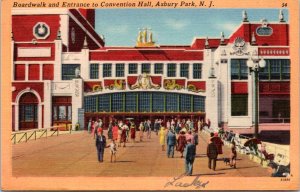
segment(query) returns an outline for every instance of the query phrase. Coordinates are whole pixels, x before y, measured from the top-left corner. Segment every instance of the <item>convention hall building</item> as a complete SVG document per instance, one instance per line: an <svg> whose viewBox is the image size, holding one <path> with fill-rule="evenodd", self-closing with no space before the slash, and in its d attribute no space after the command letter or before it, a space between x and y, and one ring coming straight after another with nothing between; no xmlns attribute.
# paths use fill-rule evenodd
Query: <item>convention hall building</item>
<svg viewBox="0 0 300 192"><path fill-rule="evenodd" d="M290 130L290 66L289 25L285 20L283 13L279 12L278 21L270 22L265 19L253 22L248 19L246 11L241 14L241 24L226 38L222 32L218 38L202 37L194 37L189 45L159 45L154 42L152 32L146 28L136 32L136 43L129 47L106 47L104 38L95 31L95 10L76 9L12 9L12 38L11 42L12 66L12 130L17 131L38 128L46 128L57 125L63 127L71 125L73 130L78 122L81 129L86 129L88 120L101 118L106 126L112 118L119 119L132 118L136 121L151 119L189 118L194 120L203 119L209 119L212 127L221 127L243 133L251 133L254 129L255 84L254 75L249 69L249 59L256 67L263 59L265 66L259 69L258 98L260 130Z"/></svg>

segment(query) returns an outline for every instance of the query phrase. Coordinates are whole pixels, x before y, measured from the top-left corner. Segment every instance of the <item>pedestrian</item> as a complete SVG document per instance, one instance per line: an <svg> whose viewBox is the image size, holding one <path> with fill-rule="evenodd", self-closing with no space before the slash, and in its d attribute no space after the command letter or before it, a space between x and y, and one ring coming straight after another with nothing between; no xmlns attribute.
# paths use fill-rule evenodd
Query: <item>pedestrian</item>
<svg viewBox="0 0 300 192"><path fill-rule="evenodd" d="M121 141L122 132L123 132L121 127L118 126L118 147L122 146L121 145L122 139Z"/></svg>
<svg viewBox="0 0 300 192"><path fill-rule="evenodd" d="M218 151L218 154L223 154L222 149L222 147L224 144L222 140L218 135L218 133L214 133L212 137L211 138L211 139L216 146Z"/></svg>
<svg viewBox="0 0 300 192"><path fill-rule="evenodd" d="M196 149L195 145L191 143L191 139L188 139L187 142L187 144L184 151L185 163L185 168L186 174L187 176L191 176L192 174L193 169L193 165L195 158L196 153Z"/></svg>
<svg viewBox="0 0 300 192"><path fill-rule="evenodd" d="M171 124L169 120L168 120L166 125L167 129L170 129Z"/></svg>
<svg viewBox="0 0 300 192"><path fill-rule="evenodd" d="M92 124L92 119L90 117L88 124L88 133L90 133Z"/></svg>
<svg viewBox="0 0 300 192"><path fill-rule="evenodd" d="M218 153L216 145L211 141L213 140L209 140L209 143L207 147L207 151L208 163L208 167L209 169L213 169L215 172L216 166L216 164ZM211 162L213 162L213 167L211 167Z"/></svg>
<svg viewBox="0 0 300 192"><path fill-rule="evenodd" d="M122 142L123 143L123 147L126 147L126 142L127 138L126 133L126 125L127 127L126 123L122 128L121 137L121 139L120 146Z"/></svg>
<svg viewBox="0 0 300 192"><path fill-rule="evenodd" d="M166 141L165 127L163 126L162 125L158 134L160 139L159 138L160 144L162 147L162 151L165 151L165 139Z"/></svg>
<svg viewBox="0 0 300 192"><path fill-rule="evenodd" d="M134 123L130 123L130 127L131 125L130 130L130 134L132 142L135 142L136 134L136 128Z"/></svg>
<svg viewBox="0 0 300 192"><path fill-rule="evenodd" d="M184 131L180 131L180 134L177 140L177 152L178 150L181 154L181 159L183 156L183 152L186 144L186 140L185 133Z"/></svg>
<svg viewBox="0 0 300 192"><path fill-rule="evenodd" d="M236 168L236 160L237 156L236 145L234 141L232 141L231 151L230 166Z"/></svg>
<svg viewBox="0 0 300 192"><path fill-rule="evenodd" d="M108 128L108 139L112 140L113 138L113 132L112 127L113 129L112 124L112 122L110 122Z"/></svg>
<svg viewBox="0 0 300 192"><path fill-rule="evenodd" d="M139 129L140 142L144 141L143 140L144 130L144 126L143 122L140 122Z"/></svg>
<svg viewBox="0 0 300 192"><path fill-rule="evenodd" d="M98 132L97 130L96 141L96 146L97 150L98 160L100 163L103 162L104 149L106 148L106 138L103 134L103 130L101 129L100 128Z"/></svg>
<svg viewBox="0 0 300 192"><path fill-rule="evenodd" d="M119 129L117 124L115 122L113 128L112 126L113 140L117 141L118 139L118 131Z"/></svg>
<svg viewBox="0 0 300 192"><path fill-rule="evenodd" d="M147 138L150 139L151 137L151 128L148 122L149 121L145 121L145 128L147 132Z"/></svg>
<svg viewBox="0 0 300 192"><path fill-rule="evenodd" d="M169 159L171 157L174 158L174 147L176 144L176 137L174 133L174 130L170 130L168 131L167 140L167 155Z"/></svg>
<svg viewBox="0 0 300 192"><path fill-rule="evenodd" d="M190 139L193 144L194 144L194 138L190 129L186 134L185 137L186 135L186 140Z"/></svg>
<svg viewBox="0 0 300 192"><path fill-rule="evenodd" d="M196 148L199 142L198 132L194 129L193 132L193 137L194 143L192 144L195 144Z"/></svg>
<svg viewBox="0 0 300 192"><path fill-rule="evenodd" d="M111 156L111 164L113 159L114 157L114 162L116 162L116 155L117 149L116 144L114 140L111 140L111 141L108 147L110 148Z"/></svg>
<svg viewBox="0 0 300 192"><path fill-rule="evenodd" d="M97 131L99 127L99 124L97 120L94 122L94 128L92 133L94 138L95 139L97 135Z"/></svg>

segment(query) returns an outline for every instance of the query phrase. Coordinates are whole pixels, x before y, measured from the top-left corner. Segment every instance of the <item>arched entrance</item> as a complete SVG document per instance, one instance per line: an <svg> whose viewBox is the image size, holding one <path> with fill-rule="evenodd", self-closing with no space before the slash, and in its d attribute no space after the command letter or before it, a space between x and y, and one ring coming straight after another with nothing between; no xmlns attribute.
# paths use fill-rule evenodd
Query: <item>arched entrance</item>
<svg viewBox="0 0 300 192"><path fill-rule="evenodd" d="M32 93L30 92L26 92L28 93L24 93L20 98L19 103L19 130L24 130L38 128L38 98Z"/></svg>

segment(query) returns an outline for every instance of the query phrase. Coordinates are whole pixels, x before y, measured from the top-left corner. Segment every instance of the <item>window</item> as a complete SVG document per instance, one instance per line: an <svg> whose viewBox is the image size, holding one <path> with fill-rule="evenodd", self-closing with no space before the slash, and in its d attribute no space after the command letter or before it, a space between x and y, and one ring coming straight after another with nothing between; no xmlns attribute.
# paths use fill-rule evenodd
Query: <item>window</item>
<svg viewBox="0 0 300 192"><path fill-rule="evenodd" d="M167 76L170 77L176 77L176 64L174 63L170 63L168 64L167 65Z"/></svg>
<svg viewBox="0 0 300 192"><path fill-rule="evenodd" d="M182 94L181 96L180 94L180 111L183 112L191 112L191 95L186 95Z"/></svg>
<svg viewBox="0 0 300 192"><path fill-rule="evenodd" d="M97 96L88 96L90 97L85 97L84 100L84 107L86 112L96 112L97 102Z"/></svg>
<svg viewBox="0 0 300 192"><path fill-rule="evenodd" d="M175 94L170 93L166 94L166 111L169 112L174 112L178 111L178 94Z"/></svg>
<svg viewBox="0 0 300 192"><path fill-rule="evenodd" d="M232 95L231 98L231 115L234 116L247 116L248 114L248 95Z"/></svg>
<svg viewBox="0 0 300 192"><path fill-rule="evenodd" d="M111 68L112 70L112 64L103 64L103 77L111 77L112 75Z"/></svg>
<svg viewBox="0 0 300 192"><path fill-rule="evenodd" d="M129 66L129 74L137 74L137 64L135 63L130 63Z"/></svg>
<svg viewBox="0 0 300 192"><path fill-rule="evenodd" d="M141 92L140 94L139 92L139 112L150 112L151 104L151 97L150 93L145 92Z"/></svg>
<svg viewBox="0 0 300 192"><path fill-rule="evenodd" d="M98 111L101 112L110 112L110 96L112 95L108 94L103 94L105 95L99 95L98 98Z"/></svg>
<svg viewBox="0 0 300 192"><path fill-rule="evenodd" d="M112 99L111 97L112 100L111 105L111 111L114 112L123 112L123 93L115 93L111 95Z"/></svg>
<svg viewBox="0 0 300 192"><path fill-rule="evenodd" d="M99 64L91 64L90 67L90 79L99 79Z"/></svg>
<svg viewBox="0 0 300 192"><path fill-rule="evenodd" d="M72 97L70 96L55 96L53 97L52 98L53 110L52 115L54 123L56 121L71 121L72 119Z"/></svg>
<svg viewBox="0 0 300 192"><path fill-rule="evenodd" d="M202 64L200 63L194 63L193 66L193 78L196 79L201 79L202 77Z"/></svg>
<svg viewBox="0 0 300 192"><path fill-rule="evenodd" d="M193 111L196 112L205 112L205 97L199 96L193 96Z"/></svg>
<svg viewBox="0 0 300 192"><path fill-rule="evenodd" d="M142 66L141 73L150 73L150 64L148 63L142 63Z"/></svg>
<svg viewBox="0 0 300 192"><path fill-rule="evenodd" d="M180 77L190 78L189 77L189 64L187 63L183 63L181 64L180 65Z"/></svg>
<svg viewBox="0 0 300 192"><path fill-rule="evenodd" d="M266 59L266 64L265 68L261 68L260 70L259 77L261 80L283 80L290 79L290 61L287 59Z"/></svg>
<svg viewBox="0 0 300 192"><path fill-rule="evenodd" d="M163 64L161 63L155 63L154 68L154 73L157 74L163 74Z"/></svg>
<svg viewBox="0 0 300 192"><path fill-rule="evenodd" d="M62 64L62 80L71 80L76 77L75 72L75 71L77 67L80 71L80 64Z"/></svg>
<svg viewBox="0 0 300 192"><path fill-rule="evenodd" d="M58 119L59 121L63 121L67 120L67 111L66 106L58 106Z"/></svg>
<svg viewBox="0 0 300 192"><path fill-rule="evenodd" d="M164 109L165 97L164 93L153 93L152 98L152 111L155 112L162 112L166 109Z"/></svg>
<svg viewBox="0 0 300 192"><path fill-rule="evenodd" d="M25 122L37 122L37 113L38 115L37 111L38 111L37 105L20 105L20 121Z"/></svg>
<svg viewBox="0 0 300 192"><path fill-rule="evenodd" d="M231 79L234 80L244 80L248 79L248 70L249 70L246 63L248 61L245 59L232 59L231 62Z"/></svg>
<svg viewBox="0 0 300 192"><path fill-rule="evenodd" d="M126 93L125 101L126 99L125 110L127 112L136 112L137 102L136 104L137 98L137 93L127 92L129 93Z"/></svg>
<svg viewBox="0 0 300 192"><path fill-rule="evenodd" d="M124 64L120 63L116 64L116 77L124 77Z"/></svg>

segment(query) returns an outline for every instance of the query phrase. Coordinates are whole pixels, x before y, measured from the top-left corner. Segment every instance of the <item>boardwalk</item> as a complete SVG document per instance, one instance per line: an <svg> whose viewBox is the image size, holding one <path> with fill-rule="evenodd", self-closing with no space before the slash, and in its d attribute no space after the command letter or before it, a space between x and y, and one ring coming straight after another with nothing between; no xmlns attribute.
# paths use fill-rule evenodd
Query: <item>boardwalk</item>
<svg viewBox="0 0 300 192"><path fill-rule="evenodd" d="M159 144L158 137L152 133L152 139L147 139L143 142L130 143L124 148L118 148L116 163L110 163L110 153L108 149L105 152L104 163L98 163L96 156L96 150L93 137L85 132L80 132L70 135L63 135L56 137L43 138L36 141L31 141L24 143L13 145L13 176L105 176L175 176L184 173L184 160L180 158L180 154L175 152L175 158L167 158L165 151L161 151ZM257 163L250 161L246 155L238 155L237 169L233 169L228 166L222 161L217 161L217 171L208 170L207 164L206 149L208 137L203 133L199 135L199 144L197 150L197 157L195 161L193 174L217 177L268 177L269 173ZM224 153L220 158L225 157L229 157L229 148L224 147Z"/></svg>

